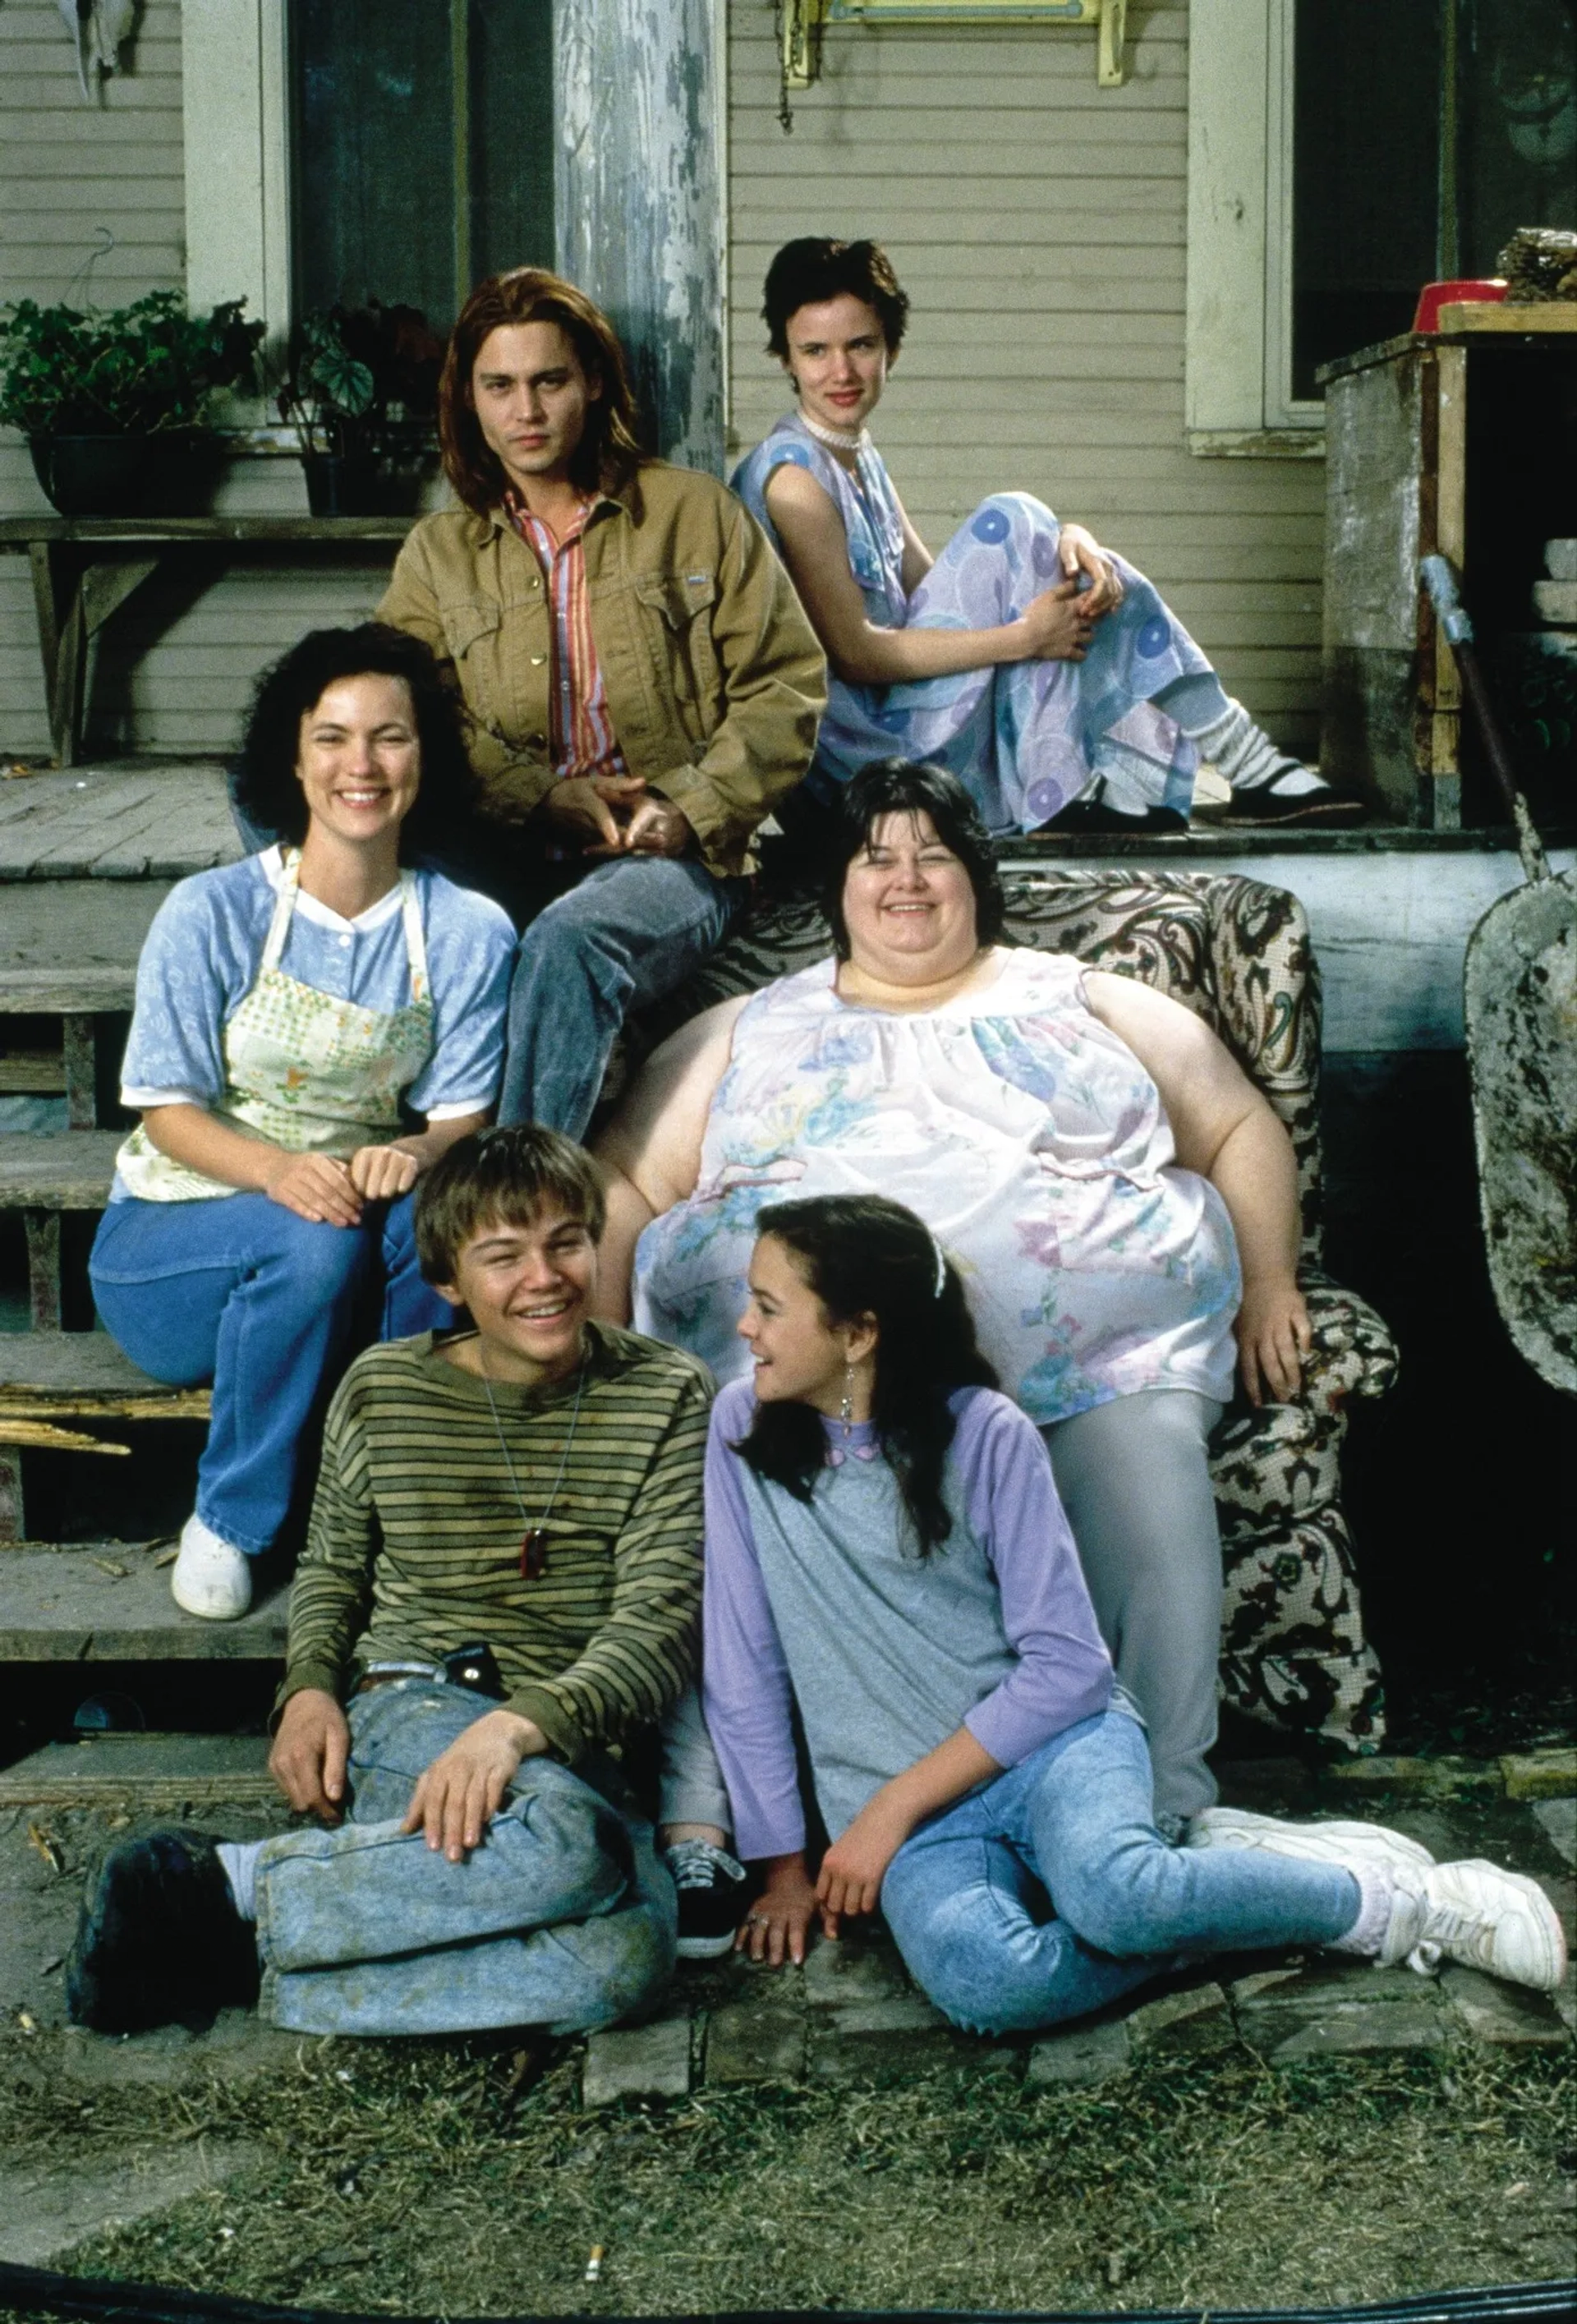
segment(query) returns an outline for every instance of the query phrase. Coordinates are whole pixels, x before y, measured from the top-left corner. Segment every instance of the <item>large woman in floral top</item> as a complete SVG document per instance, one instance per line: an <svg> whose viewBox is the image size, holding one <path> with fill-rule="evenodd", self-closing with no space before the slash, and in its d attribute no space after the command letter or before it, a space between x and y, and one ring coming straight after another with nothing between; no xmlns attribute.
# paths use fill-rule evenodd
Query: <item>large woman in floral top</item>
<svg viewBox="0 0 1577 2324"><path fill-rule="evenodd" d="M783 1197L879 1191L915 1209L961 1272L985 1352L1015 1398L1043 1430L1117 1670L1148 1720L1162 1823L1176 1830L1215 1795L1204 1755L1214 1737L1222 1572L1205 1445L1240 1368L1250 1397L1295 1394L1309 1326L1296 1279L1298 1218L1294 1157L1284 1129L1214 1034L1184 1007L1139 982L999 943L1003 897L982 827L960 782L941 770L894 761L866 767L843 794L841 836L828 900L839 956L698 1018L654 1057L599 1147L612 1180L608 1260L630 1252L639 1327L685 1344L728 1379L743 1360L734 1336L759 1209Z"/></svg>

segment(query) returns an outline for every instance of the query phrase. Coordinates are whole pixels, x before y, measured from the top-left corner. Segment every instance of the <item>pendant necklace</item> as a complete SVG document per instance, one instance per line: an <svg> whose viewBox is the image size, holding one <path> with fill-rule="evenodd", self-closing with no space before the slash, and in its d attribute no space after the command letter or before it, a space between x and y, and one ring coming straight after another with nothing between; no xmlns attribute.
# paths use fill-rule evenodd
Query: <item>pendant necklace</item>
<svg viewBox="0 0 1577 2324"><path fill-rule="evenodd" d="M557 1474L541 1517L533 1524L530 1517L503 1427L480 1340L477 1350L479 1367L500 1447L523 1528L519 1558L519 1572L522 1579L535 1581L547 1570L549 1536L547 1528L565 1476L578 1419L588 1360L583 1351L569 1426Z"/></svg>

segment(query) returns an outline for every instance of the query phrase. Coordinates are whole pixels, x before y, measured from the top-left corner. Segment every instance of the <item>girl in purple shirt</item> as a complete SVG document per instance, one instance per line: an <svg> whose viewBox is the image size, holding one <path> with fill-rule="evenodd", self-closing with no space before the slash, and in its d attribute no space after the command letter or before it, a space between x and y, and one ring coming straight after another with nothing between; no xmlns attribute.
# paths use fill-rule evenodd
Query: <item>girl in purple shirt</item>
<svg viewBox="0 0 1577 2324"><path fill-rule="evenodd" d="M724 1390L713 1411L706 1486L705 1709L733 1803L737 1848L762 1881L739 1941L757 1960L802 1961L812 1921L835 1938L844 1918L882 1911L913 1977L951 2019L980 2033L1028 2032L1097 2008L1153 1977L1217 1952L1313 1943L1428 1972L1445 1956L1541 1988L1558 1983L1564 1960L1559 1921L1536 1884L1484 1863L1436 1866L1418 1844L1374 1825L1297 1826L1217 1808L1195 1818L1186 1848L1165 1841L1153 1822L1151 1767L1142 1723L1113 1680L1038 1431L1002 1396L977 1347L959 1278L915 1213L884 1198L862 1194L779 1204L761 1213L742 1332L755 1375ZM798 1708L828 1845L813 1878L797 1775L792 1711Z"/></svg>

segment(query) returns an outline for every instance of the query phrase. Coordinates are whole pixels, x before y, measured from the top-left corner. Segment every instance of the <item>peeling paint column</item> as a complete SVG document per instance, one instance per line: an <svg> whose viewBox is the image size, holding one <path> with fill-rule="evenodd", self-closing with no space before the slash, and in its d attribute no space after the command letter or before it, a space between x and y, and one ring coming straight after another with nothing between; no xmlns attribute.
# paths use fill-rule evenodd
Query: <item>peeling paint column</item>
<svg viewBox="0 0 1577 2324"><path fill-rule="evenodd" d="M625 344L637 396L654 448L668 459L723 473L724 413L724 159L721 147L723 0L555 0L555 107L558 128L554 190L558 265L609 311Z"/></svg>

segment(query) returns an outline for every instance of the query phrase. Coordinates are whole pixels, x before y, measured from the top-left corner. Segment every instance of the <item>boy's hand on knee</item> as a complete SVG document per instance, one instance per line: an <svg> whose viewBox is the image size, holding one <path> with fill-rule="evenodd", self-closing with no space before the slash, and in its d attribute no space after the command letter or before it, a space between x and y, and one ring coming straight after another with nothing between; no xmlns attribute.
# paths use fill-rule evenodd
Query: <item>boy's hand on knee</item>
<svg viewBox="0 0 1577 2324"><path fill-rule="evenodd" d="M350 1741L348 1720L336 1698L323 1691L306 1687L289 1697L270 1755L269 1771L294 1810L316 1814L328 1824L341 1821Z"/></svg>
<svg viewBox="0 0 1577 2324"><path fill-rule="evenodd" d="M505 1710L497 1710L477 1720L428 1766L420 1778L401 1827L407 1834L423 1830L429 1849L443 1852L450 1863L459 1863L479 1845L523 1758L547 1751L547 1738L532 1721Z"/></svg>

